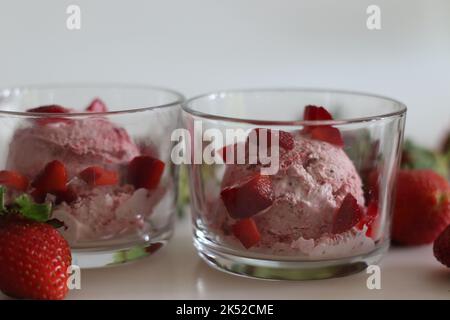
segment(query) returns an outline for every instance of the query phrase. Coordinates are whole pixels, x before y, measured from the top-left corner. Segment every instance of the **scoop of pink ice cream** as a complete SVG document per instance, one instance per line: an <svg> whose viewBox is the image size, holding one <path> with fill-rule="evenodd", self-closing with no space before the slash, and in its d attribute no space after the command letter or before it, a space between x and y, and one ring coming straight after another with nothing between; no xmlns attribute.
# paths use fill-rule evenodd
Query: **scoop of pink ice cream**
<svg viewBox="0 0 450 320"><path fill-rule="evenodd" d="M29 127L23 128L16 131L11 142L7 162L7 168L18 171L30 178L35 177L49 161L58 160L64 163L68 171L69 177L74 176L87 167L94 165L101 165L106 168L117 169L117 165L127 163L140 153L138 148L131 140L126 131L122 128L118 127L108 120L103 118L89 118L89 119L61 121L43 125L36 123Z"/></svg>
<svg viewBox="0 0 450 320"><path fill-rule="evenodd" d="M360 205L364 205L362 182L352 162L342 149L326 142L310 139L297 134L294 137L294 149L287 151L280 148L280 168L276 174L271 177L275 199L270 207L252 217L257 225L261 238L257 247L273 248L275 244L280 243L290 244L299 239L318 239L324 235L331 234L333 216L347 194L351 193ZM222 183L222 188L234 185L261 170L259 165L227 165ZM220 198L207 218L215 228L220 230L227 234L231 234L231 225L236 222L230 216Z"/></svg>
<svg viewBox="0 0 450 320"><path fill-rule="evenodd" d="M68 228L61 232L71 244L77 246L85 242L100 240L113 239L122 235L137 234L146 227L146 221L152 213L154 208L164 195L164 189L160 187L150 190L142 188L138 189L127 183L127 169L131 160L140 155L139 149L131 139L126 130L117 126L105 118L95 117L80 120L72 119L61 119L49 122L34 121L31 126L18 129L13 136L10 146L7 162L7 169L17 171L26 176L32 181L50 161L59 160L65 167L68 174L68 187L77 197L67 203L65 199L60 203L54 203L53 218L62 220ZM118 173L119 180L117 184L104 186L92 186L77 177L81 171L92 166L98 166ZM55 202L55 196L47 193L46 200Z"/></svg>

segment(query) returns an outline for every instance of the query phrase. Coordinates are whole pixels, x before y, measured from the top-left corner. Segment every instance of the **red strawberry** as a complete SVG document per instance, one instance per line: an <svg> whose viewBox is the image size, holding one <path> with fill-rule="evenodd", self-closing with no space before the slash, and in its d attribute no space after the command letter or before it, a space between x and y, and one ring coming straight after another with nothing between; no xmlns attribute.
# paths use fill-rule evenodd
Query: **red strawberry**
<svg viewBox="0 0 450 320"><path fill-rule="evenodd" d="M44 192L37 189L35 189L30 192L31 197L33 198L35 202L40 203L44 203L46 199L47 192Z"/></svg>
<svg viewBox="0 0 450 320"><path fill-rule="evenodd" d="M363 217L359 222L357 226L358 230L362 230L364 226L365 224L367 227L366 235L372 238L376 236L376 231L377 223L376 225L378 214L378 205L376 201L371 201L368 206L366 212L366 213Z"/></svg>
<svg viewBox="0 0 450 320"><path fill-rule="evenodd" d="M64 164L57 160L53 161L48 163L45 167L41 173L39 173L32 183L32 186L38 190L37 192L41 194L59 192L67 190L67 180L68 180L66 168L65 168Z"/></svg>
<svg viewBox="0 0 450 320"><path fill-rule="evenodd" d="M349 230L360 222L363 218L363 212L361 208L358 204L356 199L349 192L344 199L340 207L335 214L332 227L332 234L339 234L345 232Z"/></svg>
<svg viewBox="0 0 450 320"><path fill-rule="evenodd" d="M38 113L70 113L70 110L59 105L46 105L48 106L43 106L35 108L29 109L28 108L27 112Z"/></svg>
<svg viewBox="0 0 450 320"><path fill-rule="evenodd" d="M228 154L231 158L229 159L233 158L233 154L230 153L234 151L234 158L236 163L237 155L237 144L232 144L234 145L227 145L217 150L218 153L222 158L225 163L227 160L227 156Z"/></svg>
<svg viewBox="0 0 450 320"><path fill-rule="evenodd" d="M114 185L118 183L118 176L117 172L113 171L109 171L97 166L93 166L87 168L80 173L79 177L91 186L99 186Z"/></svg>
<svg viewBox="0 0 450 320"><path fill-rule="evenodd" d="M43 106L35 108L29 109L28 108L27 112L36 113L60 114L70 113L70 110L61 106L57 105L46 105L48 106ZM71 120L62 118L56 117L51 117L46 118L38 118L34 120L40 125L44 125L52 123L65 122L71 122L69 121Z"/></svg>
<svg viewBox="0 0 450 320"><path fill-rule="evenodd" d="M433 242L448 224L450 224L450 186L446 179L431 170L400 170L398 175L393 222L392 239L398 243L406 245L419 245Z"/></svg>
<svg viewBox="0 0 450 320"><path fill-rule="evenodd" d="M67 242L58 231L48 224L10 216L1 218L0 223L0 290L11 297L31 299L59 300L64 298L68 291L67 281L68 277L67 269L71 264L71 255L69 246Z"/></svg>
<svg viewBox="0 0 450 320"><path fill-rule="evenodd" d="M74 202L78 199L78 196L74 189L70 187L69 187L64 191L60 191L53 193L56 197L56 199L55 203L58 204L65 202L68 204L70 204ZM38 198L34 197L37 202L42 202L45 200L45 196L44 198Z"/></svg>
<svg viewBox="0 0 450 320"><path fill-rule="evenodd" d="M106 112L108 111L106 106L104 102L101 100L97 98L95 98L87 108L86 110L89 112Z"/></svg>
<svg viewBox="0 0 450 320"><path fill-rule="evenodd" d="M325 108L321 106L307 105L304 110L304 117L303 115L304 120L312 121L317 120L333 120L332 116Z"/></svg>
<svg viewBox="0 0 450 320"><path fill-rule="evenodd" d="M374 202L370 202L367 208L366 216L364 217L365 223L368 227L366 234L369 237L375 237L377 232L376 232L378 212L378 206L377 202L373 201Z"/></svg>
<svg viewBox="0 0 450 320"><path fill-rule="evenodd" d="M128 182L134 185L136 189L141 188L145 188L150 190L156 188L159 183L163 173L165 165L162 161L149 156L136 156L130 163L128 167Z"/></svg>
<svg viewBox="0 0 450 320"><path fill-rule="evenodd" d="M9 171L3 170L4 171L0 171L0 185L4 185L4 186L22 191L28 190L27 189L29 185L29 180L24 176L23 176L17 172L13 171Z"/></svg>
<svg viewBox="0 0 450 320"><path fill-rule="evenodd" d="M364 170L362 174L361 174L364 185L363 187L364 191L364 195L366 202L377 201L379 197L380 170L376 169L372 169L370 170Z"/></svg>
<svg viewBox="0 0 450 320"><path fill-rule="evenodd" d="M260 234L254 220L250 218L246 218L238 221L232 227L232 231L235 237L239 239L243 246L248 249L253 246L257 244L260 240Z"/></svg>
<svg viewBox="0 0 450 320"><path fill-rule="evenodd" d="M240 163L237 161L238 151L241 149L237 146L243 146L245 154L245 163L249 163L248 153L250 150L249 146L250 136L254 134L256 139L256 144L258 148L260 144L260 139L263 135L265 129L266 136L266 140L265 144L269 149L271 146L271 142L272 134L274 131L270 129L257 128L252 130L249 134L245 143L236 143L232 145L227 145L216 151L222 158L225 163L227 160L227 155L232 156L231 151L232 153L234 149L234 163ZM279 146L285 150L292 150L294 147L294 138L292 134L288 132L282 131L278 131ZM258 150L256 150L256 151L258 155Z"/></svg>
<svg viewBox="0 0 450 320"><path fill-rule="evenodd" d="M335 145L339 147L343 147L344 146L344 142L341 135L340 131L336 128L329 126L317 126L310 130L310 137L313 139L323 141Z"/></svg>
<svg viewBox="0 0 450 320"><path fill-rule="evenodd" d="M294 147L294 139L292 134L288 132L279 130L278 132L279 146L284 149L287 150L292 150ZM263 136L265 132L266 135L265 139L266 141L266 145L269 149L271 146L272 133L276 131L269 129L257 128L252 130L256 135L256 139L258 147L260 143L260 140ZM249 137L246 141L248 142Z"/></svg>
<svg viewBox="0 0 450 320"><path fill-rule="evenodd" d="M303 133L307 134L313 139L323 141L340 147L344 147L344 142L341 135L340 131L336 128L329 125L324 125L318 126L310 125L303 128ZM311 121L324 121L333 120L333 118L329 112L324 108L311 105L305 106L304 115L304 120Z"/></svg>
<svg viewBox="0 0 450 320"><path fill-rule="evenodd" d="M450 268L450 225L448 225L445 229L437 238L434 243L433 248L434 255L438 261L439 261L444 265Z"/></svg>
<svg viewBox="0 0 450 320"><path fill-rule="evenodd" d="M274 194L271 177L258 174L243 182L233 186L224 188L221 192L221 197L227 209L230 216L236 219L244 218L248 218L269 207L273 204L274 198Z"/></svg>

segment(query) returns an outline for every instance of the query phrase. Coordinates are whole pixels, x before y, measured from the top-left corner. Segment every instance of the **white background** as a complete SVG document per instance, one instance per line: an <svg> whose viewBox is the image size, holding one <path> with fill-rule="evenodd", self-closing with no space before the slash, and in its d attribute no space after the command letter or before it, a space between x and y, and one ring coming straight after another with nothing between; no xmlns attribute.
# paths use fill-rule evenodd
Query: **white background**
<svg viewBox="0 0 450 320"><path fill-rule="evenodd" d="M176 88L188 96L213 90L243 87L294 86L321 87L366 91L392 96L406 103L409 108L407 132L419 142L436 147L446 128L450 127L450 1L446 0L270 0L137 0L119 1L97 0L0 0L0 86L42 83L87 82L117 82L161 85ZM66 27L66 8L70 3L81 6L81 31L69 31ZM366 26L366 9L369 4L379 5L381 9L382 29L378 31L369 31Z"/></svg>

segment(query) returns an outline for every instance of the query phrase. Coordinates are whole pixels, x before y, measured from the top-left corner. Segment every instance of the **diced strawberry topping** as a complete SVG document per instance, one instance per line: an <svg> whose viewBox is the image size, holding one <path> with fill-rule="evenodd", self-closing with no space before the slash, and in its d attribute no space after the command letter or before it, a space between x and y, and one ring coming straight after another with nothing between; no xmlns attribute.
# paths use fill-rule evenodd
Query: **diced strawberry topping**
<svg viewBox="0 0 450 320"><path fill-rule="evenodd" d="M248 218L269 207L273 204L274 198L274 193L271 178L260 174L257 174L246 181L240 184L225 188L221 192L221 197L227 209L230 216L236 219Z"/></svg>
<svg viewBox="0 0 450 320"><path fill-rule="evenodd" d="M374 201L369 203L368 208L367 206L366 216L364 217L365 223L368 227L366 234L368 237L372 237L376 236L376 225L377 227L376 221L378 214L378 206L377 202Z"/></svg>
<svg viewBox="0 0 450 320"><path fill-rule="evenodd" d="M7 186L5 187L16 189L22 191L26 191L29 185L29 181L26 177L15 171L10 171L2 170L4 171L0 171L0 185Z"/></svg>
<svg viewBox="0 0 450 320"><path fill-rule="evenodd" d="M259 242L261 237L258 229L256 224L252 218L247 218L237 221L232 227L232 231L235 237L239 239L243 246L248 249L255 245Z"/></svg>
<svg viewBox="0 0 450 320"><path fill-rule="evenodd" d="M43 106L30 109L27 110L27 112L38 113L70 113L70 110L59 105L46 105L48 106Z"/></svg>
<svg viewBox="0 0 450 320"><path fill-rule="evenodd" d="M257 128L252 130L249 134L245 143L236 143L232 145L227 145L216 151L222 158L224 162L227 162L227 156L232 157L234 151L234 163L237 163L238 150L242 150L237 146L240 145L244 147L245 157L244 162L248 164L249 158L248 152L251 150L249 146L250 136L256 138L256 145L258 149L260 147L261 139L264 134L264 129L266 134L266 140L265 144L267 148L271 148L271 143L272 133L276 131L269 129ZM282 131L278 131L279 146L285 150L292 150L294 147L294 138L292 134L288 132ZM258 150L256 150L256 155L258 155Z"/></svg>
<svg viewBox="0 0 450 320"><path fill-rule="evenodd" d="M358 204L356 199L349 192L344 199L340 207L337 211L334 217L332 229L332 234L339 234L345 232L349 230L356 225L362 220L363 216L363 212L361 208Z"/></svg>
<svg viewBox="0 0 450 320"><path fill-rule="evenodd" d="M364 226L367 226L366 236L372 237L375 236L375 232L376 222L375 224L378 214L378 206L377 202L373 201L371 201L368 206L366 210L366 214L363 217L358 223L357 225L357 229L362 230Z"/></svg>
<svg viewBox="0 0 450 320"><path fill-rule="evenodd" d="M304 110L304 120L312 121L317 120L333 120L332 116L325 108L321 106L307 105Z"/></svg>
<svg viewBox="0 0 450 320"><path fill-rule="evenodd" d="M27 112L37 113L58 114L65 114L70 113L70 110L61 106L57 105L49 105L47 106L43 106L27 110ZM70 122L70 120L68 119L56 117L51 117L46 118L39 118L35 119L36 123L43 126L48 124L55 123L66 122Z"/></svg>
<svg viewBox="0 0 450 320"><path fill-rule="evenodd" d="M56 199L55 203L58 204L62 203L63 202L67 202L65 203L70 204L72 203L78 199L78 196L76 192L70 187L68 187L65 191L61 191L55 192Z"/></svg>
<svg viewBox="0 0 450 320"><path fill-rule="evenodd" d="M278 132L279 146L284 149L287 150L292 150L294 147L294 139L292 134L288 132L279 130L281 131L277 131ZM266 144L267 148L270 148L271 146L272 133L276 131L270 129L257 128L252 130L252 131L256 133L257 144L259 147L260 143L260 140L264 134L264 131L266 134Z"/></svg>
<svg viewBox="0 0 450 320"><path fill-rule="evenodd" d="M46 199L46 197L47 193L39 190L37 189L35 189L31 191L30 194L33 198L35 202L39 203L43 203Z"/></svg>
<svg viewBox="0 0 450 320"><path fill-rule="evenodd" d="M216 151L222 158L225 163L227 160L227 154L230 154L230 156L232 155L231 153L233 150L234 148L234 157L236 160L236 155L237 145L235 144L231 145L228 145L224 146Z"/></svg>
<svg viewBox="0 0 450 320"><path fill-rule="evenodd" d="M323 141L335 145L339 147L344 147L344 142L342 136L339 130L329 125L316 126L312 125L309 125L304 128L302 132L308 135L313 139ZM311 105L307 105L304 110L304 120L311 121L324 121L333 120L332 115L323 107L319 107Z"/></svg>
<svg viewBox="0 0 450 320"><path fill-rule="evenodd" d="M163 173L165 165L162 161L149 156L136 156L130 163L128 167L128 182L134 185L136 189L141 188L145 188L150 190L156 188L159 183Z"/></svg>
<svg viewBox="0 0 450 320"><path fill-rule="evenodd" d="M68 178L66 169L63 163L57 160L48 163L40 174L36 177L32 183L32 186L38 190L37 193L43 194L48 193L54 193L64 191L67 189L67 184Z"/></svg>
<svg viewBox="0 0 450 320"><path fill-rule="evenodd" d="M105 103L101 100L97 98L95 98L87 108L86 110L89 112L107 112L107 108Z"/></svg>
<svg viewBox="0 0 450 320"><path fill-rule="evenodd" d="M329 126L317 126L313 128L312 128L310 132L310 137L313 139L323 141L335 145L339 147L343 147L344 146L344 142L341 135L340 131L336 128Z"/></svg>
<svg viewBox="0 0 450 320"><path fill-rule="evenodd" d="M366 191L366 195L369 201L375 201L378 199L379 195L379 186L380 174L378 170L374 169L373 170L369 172L366 179L366 183L365 187Z"/></svg>
<svg viewBox="0 0 450 320"><path fill-rule="evenodd" d="M107 170L97 166L93 166L85 169L79 173L79 177L91 186L99 186L114 185L118 183L118 176L117 172Z"/></svg>

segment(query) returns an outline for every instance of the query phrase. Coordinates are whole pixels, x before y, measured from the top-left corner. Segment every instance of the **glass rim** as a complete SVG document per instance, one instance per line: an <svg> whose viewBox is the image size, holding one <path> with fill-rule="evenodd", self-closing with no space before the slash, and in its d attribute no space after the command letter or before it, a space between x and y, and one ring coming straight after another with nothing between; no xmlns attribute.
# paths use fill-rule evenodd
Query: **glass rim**
<svg viewBox="0 0 450 320"><path fill-rule="evenodd" d="M335 89L319 88L297 87L282 87L280 88L261 88L239 89L234 89L215 91L195 96L184 101L181 105L183 111L192 115L210 120L216 120L220 121L241 123L255 125L292 126L319 125L340 125L369 122L378 121L390 118L402 117L407 111L406 105L398 100L382 95L358 91ZM216 115L196 110L191 108L191 104L195 101L206 98L216 98L221 95L234 94L258 93L259 92L263 93L274 92L298 92L342 94L386 100L399 106L399 110L391 112L378 114L371 116L332 120L296 120L292 121L288 120L261 120L246 118L237 118L233 117Z"/></svg>
<svg viewBox="0 0 450 320"><path fill-rule="evenodd" d="M71 89L97 89L138 90L152 90L156 92L169 94L173 96L173 101L167 103L154 105L146 107L139 107L130 109L126 109L114 111L98 112L90 112L86 111L82 112L60 113L48 113L36 112L18 111L0 110L0 116L3 115L13 116L29 118L71 118L99 116L108 116L132 113L136 113L156 109L166 108L181 105L186 99L184 95L175 90L164 87L141 84L125 83L103 82L101 83L77 83L51 84L40 84L22 85L7 87L0 87L0 100L6 96L5 92L12 92L16 90L22 91L29 90L48 90Z"/></svg>

